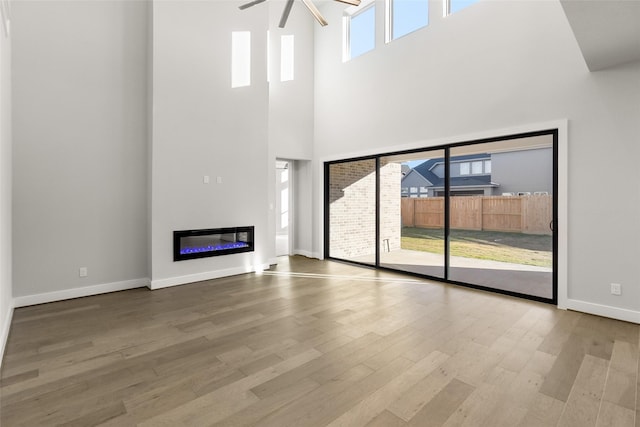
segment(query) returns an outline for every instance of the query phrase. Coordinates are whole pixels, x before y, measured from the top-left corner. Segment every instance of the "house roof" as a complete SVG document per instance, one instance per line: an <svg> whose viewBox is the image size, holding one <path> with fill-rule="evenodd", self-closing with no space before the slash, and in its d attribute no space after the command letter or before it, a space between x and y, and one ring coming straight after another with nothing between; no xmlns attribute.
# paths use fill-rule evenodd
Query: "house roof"
<svg viewBox="0 0 640 427"><path fill-rule="evenodd" d="M453 177L451 180L451 187L474 187L478 186L487 187L487 186L494 187L498 187L499 184L492 182L490 175L480 175L482 176L465 177ZM434 185L435 188L444 188L444 179L440 179L439 183Z"/></svg>
<svg viewBox="0 0 640 427"><path fill-rule="evenodd" d="M444 187L444 178L440 177L431 171L437 164L445 162L443 158L436 158L425 161L412 169L421 175L430 182L431 182L434 187ZM491 175L479 175L477 176L454 177L451 180L451 186L455 187L470 186L497 186L497 184L491 182ZM451 157L451 162L467 161L490 158L490 154L484 153L482 154L477 154Z"/></svg>
<svg viewBox="0 0 640 427"><path fill-rule="evenodd" d="M408 173L404 176L402 177L402 181L406 181L404 180L407 179L412 175L422 184L419 185L432 186L433 186L433 183L426 178L424 176L414 169L410 169Z"/></svg>

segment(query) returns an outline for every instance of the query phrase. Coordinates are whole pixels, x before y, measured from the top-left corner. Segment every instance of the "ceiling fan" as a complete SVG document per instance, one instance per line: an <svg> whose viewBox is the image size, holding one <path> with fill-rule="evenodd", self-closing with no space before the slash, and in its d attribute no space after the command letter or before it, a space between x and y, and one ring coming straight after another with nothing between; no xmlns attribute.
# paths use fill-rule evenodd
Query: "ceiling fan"
<svg viewBox="0 0 640 427"><path fill-rule="evenodd" d="M317 8L311 0L301 0L321 26L325 26L328 24ZM288 19L294 0L287 0L279 24L279 28L284 28ZM265 0L253 0L249 2L241 5L238 9L243 10L264 2ZM347 4L357 6L360 4L361 0L336 0L336 1Z"/></svg>

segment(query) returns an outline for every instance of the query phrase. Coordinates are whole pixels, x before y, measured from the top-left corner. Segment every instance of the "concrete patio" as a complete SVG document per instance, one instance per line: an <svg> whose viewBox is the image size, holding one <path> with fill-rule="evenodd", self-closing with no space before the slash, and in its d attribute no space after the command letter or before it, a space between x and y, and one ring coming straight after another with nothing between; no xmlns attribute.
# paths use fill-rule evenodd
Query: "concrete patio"
<svg viewBox="0 0 640 427"><path fill-rule="evenodd" d="M552 298L552 268L534 266L470 258L452 256L451 261L449 279L456 281L550 299ZM444 278L444 256L440 254L402 249L380 253L380 263L382 267L437 277ZM374 254L353 258L354 261L372 264L376 263Z"/></svg>

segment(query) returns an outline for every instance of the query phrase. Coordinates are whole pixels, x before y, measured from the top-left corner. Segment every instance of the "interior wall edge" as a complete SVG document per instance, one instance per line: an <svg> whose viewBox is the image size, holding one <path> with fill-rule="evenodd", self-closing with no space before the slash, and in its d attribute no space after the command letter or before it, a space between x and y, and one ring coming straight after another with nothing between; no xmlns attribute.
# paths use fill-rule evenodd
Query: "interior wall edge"
<svg viewBox="0 0 640 427"><path fill-rule="evenodd" d="M5 350L9 335L10 331L15 304L15 300L13 298L9 303L9 308L8 306L6 317L4 320L2 334L0 338L0 370L2 367L2 363L4 359Z"/></svg>

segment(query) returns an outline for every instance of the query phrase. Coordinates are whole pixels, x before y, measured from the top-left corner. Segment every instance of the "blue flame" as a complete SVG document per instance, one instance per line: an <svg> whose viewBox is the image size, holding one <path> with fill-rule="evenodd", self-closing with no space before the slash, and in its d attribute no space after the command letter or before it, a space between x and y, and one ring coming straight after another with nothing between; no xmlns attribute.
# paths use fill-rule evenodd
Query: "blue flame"
<svg viewBox="0 0 640 427"><path fill-rule="evenodd" d="M181 255L197 253L218 251L228 249L232 249L249 247L249 244L242 242L232 242L228 243L214 245L211 245L195 247L185 247L180 249L180 253Z"/></svg>

